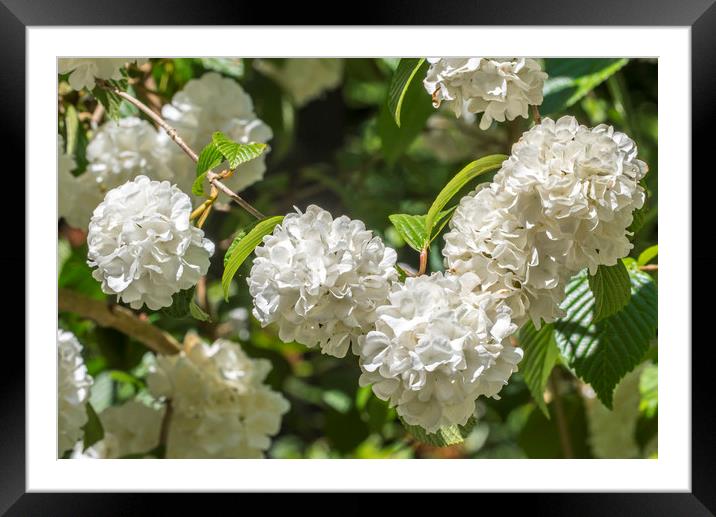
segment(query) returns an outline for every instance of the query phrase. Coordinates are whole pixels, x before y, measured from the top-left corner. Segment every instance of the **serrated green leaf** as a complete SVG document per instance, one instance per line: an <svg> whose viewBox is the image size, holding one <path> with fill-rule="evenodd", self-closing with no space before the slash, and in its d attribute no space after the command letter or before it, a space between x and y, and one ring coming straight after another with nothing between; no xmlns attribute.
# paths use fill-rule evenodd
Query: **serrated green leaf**
<svg viewBox="0 0 716 517"><path fill-rule="evenodd" d="M426 247L428 242L428 238L425 229L425 216L402 214L391 214L389 219L400 235L410 247L419 252Z"/></svg>
<svg viewBox="0 0 716 517"><path fill-rule="evenodd" d="M637 266L643 266L647 264L654 258L658 255L658 245L653 245L642 252L639 256L637 260Z"/></svg>
<svg viewBox="0 0 716 517"><path fill-rule="evenodd" d="M275 226L282 221L284 216L275 216L260 221L237 243L235 248L232 252L225 266L221 282L224 294L224 298L228 300L229 287L234 276L241 265L259 244L262 240L264 236L272 232Z"/></svg>
<svg viewBox="0 0 716 517"><path fill-rule="evenodd" d="M197 320L202 321L211 321L211 318L209 314L205 312L202 308L198 306L194 300L192 299L189 306L189 312L192 317Z"/></svg>
<svg viewBox="0 0 716 517"><path fill-rule="evenodd" d="M90 447L104 438L104 430L101 421L90 403L85 404L88 421L82 428L84 432L83 447L83 451Z"/></svg>
<svg viewBox="0 0 716 517"><path fill-rule="evenodd" d="M204 181L207 175L207 171L197 176L194 181L192 185L192 193L197 196L204 196L205 194L204 185Z"/></svg>
<svg viewBox="0 0 716 517"><path fill-rule="evenodd" d="M383 104L379 113L376 127L378 135L381 141L381 152L388 164L392 165L407 150L424 128L428 118L434 111L430 96L426 94L421 81L412 80L404 93L401 108L401 120L400 127L397 126L387 99ZM427 70L427 61L423 63L416 72L416 76L423 77Z"/></svg>
<svg viewBox="0 0 716 517"><path fill-rule="evenodd" d="M440 232L445 225L449 220L448 215L453 211L455 207L441 212L437 216L434 225L438 225L437 228L429 238L426 232L426 215L395 214L389 215L389 219L400 235L407 244L416 251L420 251L428 246Z"/></svg>
<svg viewBox="0 0 716 517"><path fill-rule="evenodd" d="M462 443L472 430L476 423L476 419L472 416L464 426L455 425L443 427L434 433L428 433L421 427L408 424L401 419L400 420L408 433L412 435L415 439L419 441L435 447L446 447Z"/></svg>
<svg viewBox="0 0 716 517"><path fill-rule="evenodd" d="M627 64L629 60L622 58L596 58L590 59L568 58L547 58L545 62L545 70L548 76L544 86L544 100L539 110L545 115L558 113L571 106Z"/></svg>
<svg viewBox="0 0 716 517"><path fill-rule="evenodd" d="M266 143L253 143L243 144L232 141L225 135L222 132L218 131L211 136L213 142L224 157L229 163L229 168L233 170L241 164L257 158L262 155L267 147Z"/></svg>
<svg viewBox="0 0 716 517"><path fill-rule="evenodd" d="M438 195L430 208L426 217L426 232L432 235L435 224L438 222L437 216L451 199L468 183L475 178L485 173L498 169L508 157L504 155L490 155L479 159L470 163L457 173L447 184Z"/></svg>
<svg viewBox="0 0 716 517"><path fill-rule="evenodd" d="M112 120L116 121L120 119L120 112L121 98L112 92L96 86L92 91L92 95L102 104L108 117Z"/></svg>
<svg viewBox="0 0 716 517"><path fill-rule="evenodd" d="M623 308L629 301L631 294L631 284L628 272L623 262L620 260L613 266L604 266L600 265L595 275L589 275L589 285L595 299L595 303L593 321L596 322L617 312Z"/></svg>
<svg viewBox="0 0 716 517"><path fill-rule="evenodd" d="M397 126L400 127L401 109L409 86L419 70L425 61L425 58L404 58L399 61L398 66L393 75L389 89L388 96L388 106Z"/></svg>
<svg viewBox="0 0 716 517"><path fill-rule="evenodd" d="M585 270L574 276L567 286L566 297L561 306L568 315L554 323L556 341L562 356L570 368L583 380L591 385L604 405L611 409L614 389L623 376L635 368L643 358L648 350L650 341L655 335L657 327L657 291L653 279L648 274L630 269L631 295L629 302L622 310L603 320L594 322L595 300L589 287L588 274Z"/></svg>
<svg viewBox="0 0 716 517"><path fill-rule="evenodd" d="M198 158L196 166L196 171L197 177L202 175L217 166L221 164L224 159L223 155L214 142L209 142L202 150Z"/></svg>
<svg viewBox="0 0 716 517"><path fill-rule="evenodd" d="M521 328L519 336L520 347L524 349L524 357L520 364L520 370L534 400L547 419L551 418L544 400L543 395L551 372L556 363L559 353L554 336L554 328L552 324L543 325L538 332L531 320Z"/></svg>

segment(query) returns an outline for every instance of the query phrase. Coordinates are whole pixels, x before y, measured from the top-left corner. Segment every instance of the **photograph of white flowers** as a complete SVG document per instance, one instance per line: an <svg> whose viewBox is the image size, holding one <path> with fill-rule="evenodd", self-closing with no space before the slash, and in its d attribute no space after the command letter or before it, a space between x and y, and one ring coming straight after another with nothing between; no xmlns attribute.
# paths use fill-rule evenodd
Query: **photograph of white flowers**
<svg viewBox="0 0 716 517"><path fill-rule="evenodd" d="M58 459L143 458L657 458L658 107L656 58L550 58L530 57L291 58L207 57L59 58L57 62L58 244Z"/></svg>

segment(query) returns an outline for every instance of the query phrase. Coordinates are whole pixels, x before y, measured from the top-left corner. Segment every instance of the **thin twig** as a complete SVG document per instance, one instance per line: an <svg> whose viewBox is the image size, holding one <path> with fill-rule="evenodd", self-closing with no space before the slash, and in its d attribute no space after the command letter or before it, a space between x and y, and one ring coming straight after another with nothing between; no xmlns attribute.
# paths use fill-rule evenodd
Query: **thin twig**
<svg viewBox="0 0 716 517"><path fill-rule="evenodd" d="M425 274L427 269L428 253L428 247L421 250L419 258L419 269L416 276L419 276Z"/></svg>
<svg viewBox="0 0 716 517"><path fill-rule="evenodd" d="M135 339L156 353L168 355L175 354L180 351L180 344L169 334L148 322L140 319L130 310L119 305L110 305L105 302L93 299L68 289L59 289L58 304L59 311L71 312L85 318L91 319L101 326L113 328Z"/></svg>
<svg viewBox="0 0 716 517"><path fill-rule="evenodd" d="M573 449L569 432L569 427L563 405L563 401L559 392L559 379L556 367L552 372L549 381L552 393L555 411L556 423L560 442L563 453L565 459L570 459L574 458Z"/></svg>
<svg viewBox="0 0 716 517"><path fill-rule="evenodd" d="M532 105L533 113L533 117L534 121L537 125L541 123L541 117L538 106L536 105Z"/></svg>
<svg viewBox="0 0 716 517"><path fill-rule="evenodd" d="M650 264L648 265L644 265L639 267L639 270L644 271L658 271L658 264Z"/></svg>

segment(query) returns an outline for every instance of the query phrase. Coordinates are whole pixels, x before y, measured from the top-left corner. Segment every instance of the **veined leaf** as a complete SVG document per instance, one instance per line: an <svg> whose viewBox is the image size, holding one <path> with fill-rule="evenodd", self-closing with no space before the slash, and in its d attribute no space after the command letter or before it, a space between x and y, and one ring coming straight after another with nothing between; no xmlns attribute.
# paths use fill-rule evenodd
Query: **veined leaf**
<svg viewBox="0 0 716 517"><path fill-rule="evenodd" d="M214 142L209 142L202 150L198 158L196 166L196 171L197 177L203 175L208 171L221 164L224 158L221 152Z"/></svg>
<svg viewBox="0 0 716 517"><path fill-rule="evenodd" d="M194 181L192 185L192 193L197 196L203 196L205 193L203 184L205 179L207 175L207 171L203 173L198 175Z"/></svg>
<svg viewBox="0 0 716 517"><path fill-rule="evenodd" d="M406 93L411 82L422 65L425 61L425 58L404 58L399 61L398 66L393 75L389 89L388 96L388 106L397 126L400 128L401 110Z"/></svg>
<svg viewBox="0 0 716 517"><path fill-rule="evenodd" d="M434 224L437 225L442 221L444 221L430 237L426 231L426 215L394 214L388 216L391 222L405 242L412 248L417 251L424 250L440 232L444 226L450 219L446 217L455 209L453 208L439 213Z"/></svg>
<svg viewBox="0 0 716 517"><path fill-rule="evenodd" d="M543 395L551 372L560 354L554 336L554 328L552 324L543 325L538 332L531 321L524 325L520 331L519 338L520 347L524 349L524 357L520 365L520 370L529 389L537 405L546 417L550 418L549 412L545 403Z"/></svg>
<svg viewBox="0 0 716 517"><path fill-rule="evenodd" d="M257 223L244 237L239 240L231 254L225 266L221 281L225 299L228 300L229 287L234 276L241 265L246 259L260 243L264 236L272 232L275 226L281 222L284 216L275 216L263 220Z"/></svg>
<svg viewBox="0 0 716 517"><path fill-rule="evenodd" d="M438 195L430 208L426 217L426 233L431 234L435 224L437 223L437 216L443 209L453 196L456 194L469 182L480 175L499 168L508 157L504 155L490 155L472 162L466 166L451 179Z"/></svg>
<svg viewBox="0 0 716 517"><path fill-rule="evenodd" d="M428 433L422 427L410 425L404 422L401 417L401 422L409 434L419 441L435 447L446 447L462 443L472 430L476 424L476 419L472 416L464 426L455 425L443 427L434 433Z"/></svg>
<svg viewBox="0 0 716 517"><path fill-rule="evenodd" d="M239 165L261 156L267 147L266 143L253 143L243 144L232 141L226 135L218 131L213 134L212 139L213 142L224 157L229 163L229 168L233 170Z"/></svg>
<svg viewBox="0 0 716 517"><path fill-rule="evenodd" d="M654 364L649 364L642 372L639 380L640 402L639 410L647 418L652 418L657 414L658 408L658 367Z"/></svg>
<svg viewBox="0 0 716 517"><path fill-rule="evenodd" d="M628 304L618 312L600 321L594 321L595 299L589 287L588 272L584 270L575 276L567 285L566 296L562 306L568 315L554 323L556 341L562 356L580 378L591 385L604 405L611 409L614 389L623 376L635 368L648 352L650 340L655 336L657 325L657 289L651 276L638 270L629 270L631 285L631 297Z"/></svg>
<svg viewBox="0 0 716 517"><path fill-rule="evenodd" d="M623 262L620 260L613 266L604 266L600 265L595 275L589 277L589 285L595 300L595 304L593 320L595 322L612 315L622 309L629 301L631 294L631 285L629 275Z"/></svg>
<svg viewBox="0 0 716 517"><path fill-rule="evenodd" d="M202 321L210 321L211 319L209 314L205 312L202 308L198 306L194 300L192 299L189 306L189 312L193 318Z"/></svg>

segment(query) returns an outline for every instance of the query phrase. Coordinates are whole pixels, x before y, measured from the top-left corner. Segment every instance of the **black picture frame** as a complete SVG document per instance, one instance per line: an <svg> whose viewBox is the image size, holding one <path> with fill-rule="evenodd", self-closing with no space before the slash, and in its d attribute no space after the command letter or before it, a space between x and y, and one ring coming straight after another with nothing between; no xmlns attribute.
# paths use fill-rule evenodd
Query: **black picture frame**
<svg viewBox="0 0 716 517"><path fill-rule="evenodd" d="M381 2L362 1L359 9L350 9L350 22L360 25L480 25L691 26L692 110L692 168L702 174L692 176L689 171L665 171L692 179L692 236L700 235L699 243L710 242L713 231L709 197L713 191L713 160L706 161L711 155L713 127L716 123L716 74L713 63L716 56L716 5L713 0L677 2L633 0L602 0L598 3L579 0L488 2L477 0L467 3L432 2L421 0ZM7 165L6 196L21 205L2 212L13 216L14 250L22 249L17 245L21 216L25 212L16 171L25 170L23 139L25 135L25 28L31 25L236 25L296 23L301 20L315 26L322 8L304 3L289 4L255 3L245 7L236 2L178 2L170 0L139 1L73 0L0 0L0 49L2 77L0 81L1 142L5 158L16 159L16 166ZM699 340L693 329L684 329L684 342L667 345L682 347L686 354L692 340L692 489L691 493L587 494L508 496L511 508L525 500L532 514L601 515L713 515L716 509L716 443L713 439L716 417L712 401L713 337ZM7 332L2 355L4 366L0 379L0 512L10 515L135 515L149 512L157 504L166 512L166 500L134 494L25 494L25 352ZM28 276L23 252L6 251L0 255L7 307L15 313L21 305L20 269ZM692 272L700 272L698 286L707 285L716 265L716 258L706 243L692 249ZM710 303L699 303L696 290L692 288L692 300L669 300L661 303L692 303L692 322L707 322ZM24 306L31 312L32 300L27 299ZM23 218L22 233L27 238ZM176 499L184 506L184 497Z"/></svg>

